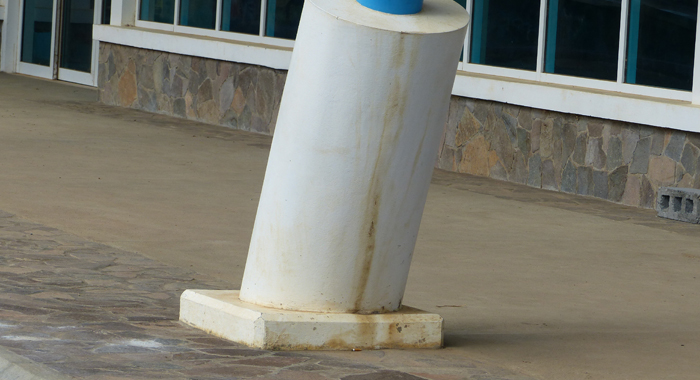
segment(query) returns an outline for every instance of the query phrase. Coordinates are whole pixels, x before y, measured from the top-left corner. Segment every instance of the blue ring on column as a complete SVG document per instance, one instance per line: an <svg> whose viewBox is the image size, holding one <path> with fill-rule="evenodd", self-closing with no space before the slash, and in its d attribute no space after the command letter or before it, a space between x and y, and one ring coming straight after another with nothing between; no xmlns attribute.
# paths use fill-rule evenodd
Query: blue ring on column
<svg viewBox="0 0 700 380"><path fill-rule="evenodd" d="M385 13L400 15L416 14L421 11L423 4L423 0L356 0L362 5L368 8Z"/></svg>

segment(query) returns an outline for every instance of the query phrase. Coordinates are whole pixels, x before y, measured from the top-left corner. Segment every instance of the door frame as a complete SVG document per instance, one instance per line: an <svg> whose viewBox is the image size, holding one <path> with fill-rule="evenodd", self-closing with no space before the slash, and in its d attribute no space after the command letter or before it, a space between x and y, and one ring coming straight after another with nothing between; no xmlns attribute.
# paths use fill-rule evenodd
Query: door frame
<svg viewBox="0 0 700 380"><path fill-rule="evenodd" d="M22 40L24 33L24 16L25 0L19 0L19 30L17 44L18 49L16 56L17 72L22 74L55 80L59 80L91 86L97 86L97 77L99 51L99 41L92 39L91 69L90 73L60 68L59 61L61 39L61 29L62 25L59 25L62 21L58 13L62 11L63 0L52 0L52 19L50 57L50 63L49 67L20 61L22 57ZM94 0L93 25L97 24L101 24L102 4L102 0Z"/></svg>

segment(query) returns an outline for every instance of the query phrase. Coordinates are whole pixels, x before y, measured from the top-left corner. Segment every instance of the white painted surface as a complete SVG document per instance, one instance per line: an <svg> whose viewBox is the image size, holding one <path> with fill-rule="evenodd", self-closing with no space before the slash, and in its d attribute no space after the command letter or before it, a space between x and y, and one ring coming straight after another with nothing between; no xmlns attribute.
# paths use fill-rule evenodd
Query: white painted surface
<svg viewBox="0 0 700 380"><path fill-rule="evenodd" d="M334 313L324 313L289 311L264 307L245 303L239 300L239 292L227 290L186 290L181 297L180 320L217 336L258 348L290 350L317 349L327 350L356 348L369 349L404 348L438 348L442 346L443 340L442 329L443 319L438 315L407 307L396 313L365 315Z"/></svg>
<svg viewBox="0 0 700 380"><path fill-rule="evenodd" d="M3 23L2 42L0 47L2 50L0 65L0 71L9 72L15 72L18 55L18 50L20 26L20 13L19 0L11 0L6 3L5 10L5 19Z"/></svg>
<svg viewBox="0 0 700 380"><path fill-rule="evenodd" d="M341 313L394 311L400 307L430 179L448 109L450 94L469 15L453 0L427 0L420 14L405 16L386 15L363 7L353 0L309 0L305 5L283 96L258 210L241 290L241 300L251 303L282 309Z"/></svg>
<svg viewBox="0 0 700 380"><path fill-rule="evenodd" d="M137 8L137 0L112 0L110 20L110 24L116 26L132 26L135 24Z"/></svg>
<svg viewBox="0 0 700 380"><path fill-rule="evenodd" d="M288 69L291 56L291 48L202 36L178 34L169 32L130 27L118 27L107 25L94 25L93 30L93 38L99 41L140 48L227 61L246 63L260 65L277 69Z"/></svg>
<svg viewBox="0 0 700 380"><path fill-rule="evenodd" d="M643 124L692 132L700 132L700 106L684 101L665 100L651 97L623 95L615 92L605 91L592 92L588 89L562 85L543 84L524 81L517 81L483 75L467 75L461 72L456 79L453 91L455 95L507 103L554 111Z"/></svg>
<svg viewBox="0 0 700 380"><path fill-rule="evenodd" d="M560 112L569 113L693 132L700 132L700 106L691 103L692 94L688 92L633 85L599 81L549 74L540 74L523 71L470 64L464 64L457 74L453 89L453 95L490 100ZM95 38L101 41L129 46L221 60L261 65L277 69L288 69L292 51L286 46L266 45L238 39L242 37L224 32L229 39L177 34L139 28L125 28L97 25L94 28ZM3 43L3 57L10 47ZM542 81L542 75L555 82ZM286 41L291 47L294 41Z"/></svg>

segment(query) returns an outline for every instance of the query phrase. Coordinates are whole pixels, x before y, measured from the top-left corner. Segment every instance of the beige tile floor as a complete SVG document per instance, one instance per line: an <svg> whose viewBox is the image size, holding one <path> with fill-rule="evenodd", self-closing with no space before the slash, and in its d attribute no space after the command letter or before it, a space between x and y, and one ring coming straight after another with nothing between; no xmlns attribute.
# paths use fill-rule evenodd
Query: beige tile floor
<svg viewBox="0 0 700 380"><path fill-rule="evenodd" d="M486 179L436 172L429 195L404 302L445 316L447 349L427 352L387 351L381 360L401 367L401 360L475 361L538 379L697 379L700 368L700 226L657 219L653 211L634 209L591 199L549 192ZM40 223L228 282L233 288L239 285L271 138L135 111L96 105L96 90L0 73L0 208Z"/></svg>

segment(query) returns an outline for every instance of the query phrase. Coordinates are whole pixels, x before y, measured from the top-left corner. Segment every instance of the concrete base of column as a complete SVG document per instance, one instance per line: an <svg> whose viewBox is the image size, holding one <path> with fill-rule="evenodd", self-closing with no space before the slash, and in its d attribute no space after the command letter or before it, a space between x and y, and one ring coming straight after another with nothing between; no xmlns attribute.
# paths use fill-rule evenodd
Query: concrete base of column
<svg viewBox="0 0 700 380"><path fill-rule="evenodd" d="M180 321L219 337L257 348L276 350L347 350L355 348L363 349L416 348L441 348L443 343L443 319L438 315L405 306L399 311L391 313L366 315L354 314L305 312L267 308L239 301L239 290L186 290L181 297Z"/></svg>

